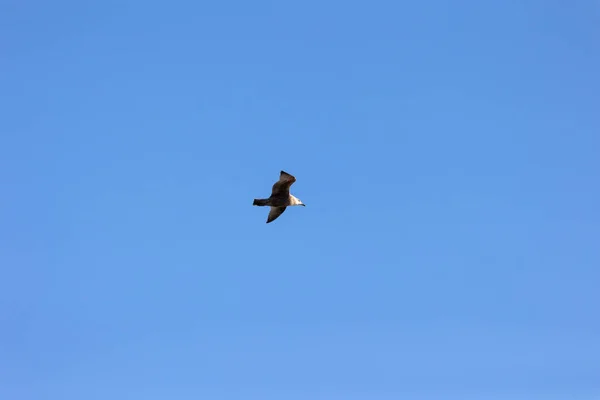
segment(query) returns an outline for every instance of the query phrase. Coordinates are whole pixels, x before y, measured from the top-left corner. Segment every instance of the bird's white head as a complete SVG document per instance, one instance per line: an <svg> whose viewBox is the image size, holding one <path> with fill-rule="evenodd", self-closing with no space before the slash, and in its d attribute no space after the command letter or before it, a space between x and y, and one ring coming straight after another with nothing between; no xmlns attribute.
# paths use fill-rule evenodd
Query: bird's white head
<svg viewBox="0 0 600 400"><path fill-rule="evenodd" d="M305 204L299 199L292 195L290 195L290 205L295 206L305 206Z"/></svg>

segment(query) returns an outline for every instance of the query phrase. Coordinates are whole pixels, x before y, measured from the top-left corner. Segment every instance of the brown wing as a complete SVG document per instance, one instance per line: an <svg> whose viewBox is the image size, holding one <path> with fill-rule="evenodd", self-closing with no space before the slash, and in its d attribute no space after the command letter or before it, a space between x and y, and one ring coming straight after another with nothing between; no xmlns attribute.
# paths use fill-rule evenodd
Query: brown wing
<svg viewBox="0 0 600 400"><path fill-rule="evenodd" d="M286 207L270 207L270 211L268 215L267 223L269 223L273 221L279 217L286 209Z"/></svg>
<svg viewBox="0 0 600 400"><path fill-rule="evenodd" d="M280 179L274 184L272 188L272 192L271 197L285 197L289 196L289 190L291 185L296 181L295 177L289 174L284 171L280 171Z"/></svg>

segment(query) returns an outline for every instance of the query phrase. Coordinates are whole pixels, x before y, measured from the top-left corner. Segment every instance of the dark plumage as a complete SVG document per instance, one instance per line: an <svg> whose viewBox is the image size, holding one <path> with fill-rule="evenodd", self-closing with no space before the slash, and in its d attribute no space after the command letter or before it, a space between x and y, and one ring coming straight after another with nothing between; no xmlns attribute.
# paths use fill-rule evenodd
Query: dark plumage
<svg viewBox="0 0 600 400"><path fill-rule="evenodd" d="M253 204L255 206L270 206L270 211L267 220L267 224L278 218L286 209L286 207L299 205L304 206L304 204L296 197L290 194L290 188L293 183L296 182L296 178L290 174L286 173L285 171L281 171L279 180L273 184L271 196L267 199L254 199Z"/></svg>

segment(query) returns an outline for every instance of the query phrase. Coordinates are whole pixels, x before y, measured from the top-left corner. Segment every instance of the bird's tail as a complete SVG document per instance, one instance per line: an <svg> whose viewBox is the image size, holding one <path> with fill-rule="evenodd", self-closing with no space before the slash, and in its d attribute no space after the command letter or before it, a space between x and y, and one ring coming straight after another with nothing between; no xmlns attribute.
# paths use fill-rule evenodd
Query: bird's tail
<svg viewBox="0 0 600 400"><path fill-rule="evenodd" d="M254 199L253 204L255 206L264 206L268 205L268 199Z"/></svg>

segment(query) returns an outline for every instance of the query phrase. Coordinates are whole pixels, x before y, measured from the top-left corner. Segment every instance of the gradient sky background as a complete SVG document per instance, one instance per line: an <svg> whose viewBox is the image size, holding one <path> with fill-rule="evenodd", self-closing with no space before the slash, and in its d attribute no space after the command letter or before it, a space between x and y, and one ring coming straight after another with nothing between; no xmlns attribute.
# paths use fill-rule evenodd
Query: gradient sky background
<svg viewBox="0 0 600 400"><path fill-rule="evenodd" d="M0 4L0 398L9 400L154 399L598 399L600 395L600 41L600 3L596 1L242 1L8 1ZM291 191L308 205L290 209L274 223L266 225L267 209L252 206L252 198L268 196L282 168L298 177Z"/></svg>

